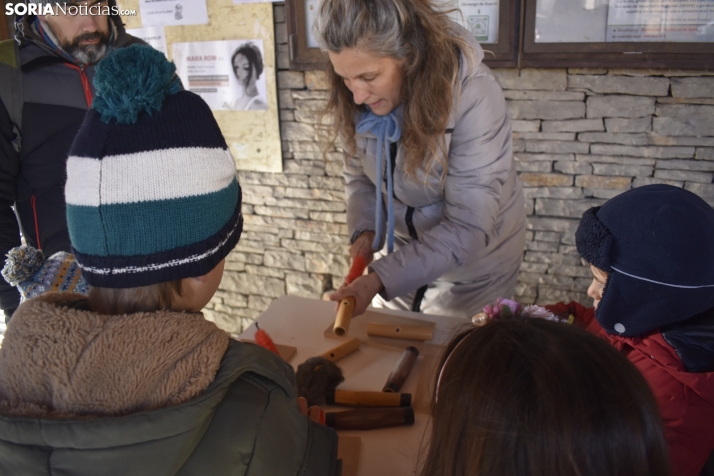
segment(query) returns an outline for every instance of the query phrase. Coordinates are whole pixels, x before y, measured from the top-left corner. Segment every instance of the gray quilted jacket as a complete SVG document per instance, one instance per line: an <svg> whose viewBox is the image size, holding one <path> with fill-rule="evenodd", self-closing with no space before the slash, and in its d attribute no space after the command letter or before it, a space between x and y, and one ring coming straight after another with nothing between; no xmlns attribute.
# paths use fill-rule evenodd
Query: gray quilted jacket
<svg viewBox="0 0 714 476"><path fill-rule="evenodd" d="M502 91L490 69L482 63L483 50L467 31L454 24L454 30L471 40L476 64L469 68L462 53L458 82L460 93L456 95L445 135L448 152L448 171L443 188L439 185L443 168L437 166L419 183L409 178L404 171L403 149L398 147L394 175L395 251L387 256L384 252L370 265L384 284L383 298L388 300L405 295L430 282L432 290L426 292L427 303L439 303L424 311L467 317L480 311L483 306L501 295L512 295L523 252L525 229L525 212L522 190L517 178L512 152L511 123ZM348 228L353 240L364 230L375 230L376 137L370 133L356 136L357 154L345 157L344 175L346 182ZM383 203L386 203L386 184L382 184Z"/></svg>

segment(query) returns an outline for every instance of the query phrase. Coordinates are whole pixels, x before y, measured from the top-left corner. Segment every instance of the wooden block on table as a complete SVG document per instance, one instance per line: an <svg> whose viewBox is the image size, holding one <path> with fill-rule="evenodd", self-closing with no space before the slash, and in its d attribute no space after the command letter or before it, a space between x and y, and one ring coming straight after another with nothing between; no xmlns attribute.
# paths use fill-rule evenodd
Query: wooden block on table
<svg viewBox="0 0 714 476"><path fill-rule="evenodd" d="M338 435L338 459L342 459L342 476L356 476L357 474L358 465L361 443L361 437Z"/></svg>
<svg viewBox="0 0 714 476"><path fill-rule="evenodd" d="M428 329L434 329L436 325L435 322L405 317L392 314L377 312L373 310L369 310L364 314L352 319L348 333L346 337L354 337L359 338L362 342L372 346L390 349L397 349L402 350L410 346L415 346L420 352L424 344L424 340L404 339L397 339L386 337L381 337L369 336L367 333L367 326L369 322L374 322L398 326L418 327ZM323 332L325 336L331 338L340 338L333 333L333 323Z"/></svg>
<svg viewBox="0 0 714 476"><path fill-rule="evenodd" d="M367 322L367 334L371 337L385 337L394 339L428 341L433 339L434 327L399 325L374 322Z"/></svg>

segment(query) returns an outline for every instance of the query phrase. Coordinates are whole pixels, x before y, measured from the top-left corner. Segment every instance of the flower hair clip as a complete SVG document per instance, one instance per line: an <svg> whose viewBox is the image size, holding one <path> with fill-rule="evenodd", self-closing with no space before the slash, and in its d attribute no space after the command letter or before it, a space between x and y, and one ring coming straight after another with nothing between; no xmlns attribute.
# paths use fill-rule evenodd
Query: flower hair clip
<svg viewBox="0 0 714 476"><path fill-rule="evenodd" d="M536 305L523 305L510 299L502 298L498 298L492 305L488 305L483 308L483 312L479 313L472 317L472 322L474 326L480 326L491 320L495 320L501 318L519 317L530 318L537 318L570 324L574 321L574 316L570 315L566 318L562 318L556 315L544 307Z"/></svg>

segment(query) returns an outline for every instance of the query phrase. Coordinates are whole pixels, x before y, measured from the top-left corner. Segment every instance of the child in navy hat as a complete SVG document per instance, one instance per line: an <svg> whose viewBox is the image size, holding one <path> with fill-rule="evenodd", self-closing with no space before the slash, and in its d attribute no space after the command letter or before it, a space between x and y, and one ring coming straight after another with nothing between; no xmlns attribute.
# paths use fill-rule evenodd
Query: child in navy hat
<svg viewBox="0 0 714 476"><path fill-rule="evenodd" d="M609 341L626 355L645 377L657 398L663 418L673 472L676 476L698 476L714 447L714 210L701 198L686 190L666 185L650 185L628 191L610 200L601 207L591 208L583 216L576 234L577 250L590 265L594 279L587 293L594 299L595 308L588 310L576 303L548 306L557 313L565 311L577 315L577 323Z"/></svg>
<svg viewBox="0 0 714 476"><path fill-rule="evenodd" d="M226 256L235 246L242 231L241 194L232 157L210 109L200 97L182 89L174 68L161 53L146 46L134 46L114 52L97 66L95 80L97 94L69 153L66 188L67 220L74 255L90 288L89 297L65 293L45 293L20 305L8 326L0 353L0 470L2 474L293 475L298 474L333 475L337 471L335 431L312 422L299 411L292 367L272 353L256 345L236 342L199 313L218 289Z"/></svg>

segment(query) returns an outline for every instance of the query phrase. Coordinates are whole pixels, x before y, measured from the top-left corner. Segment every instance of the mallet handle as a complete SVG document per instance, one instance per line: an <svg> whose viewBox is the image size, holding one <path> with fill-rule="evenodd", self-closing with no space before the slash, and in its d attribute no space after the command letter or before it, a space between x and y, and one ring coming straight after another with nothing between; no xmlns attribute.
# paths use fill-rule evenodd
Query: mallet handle
<svg viewBox="0 0 714 476"><path fill-rule="evenodd" d="M419 353L418 349L412 346L408 346L400 357L389 376L387 381L383 389L383 392L395 393L399 391L407 378L417 360Z"/></svg>
<svg viewBox="0 0 714 476"><path fill-rule="evenodd" d="M372 407L406 407L411 405L411 394L391 393L368 391L353 391L332 389L328 389L325 396L327 404L334 404L351 406Z"/></svg>

